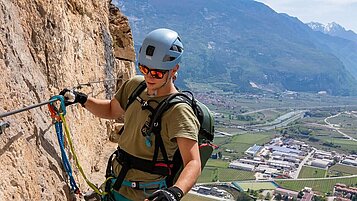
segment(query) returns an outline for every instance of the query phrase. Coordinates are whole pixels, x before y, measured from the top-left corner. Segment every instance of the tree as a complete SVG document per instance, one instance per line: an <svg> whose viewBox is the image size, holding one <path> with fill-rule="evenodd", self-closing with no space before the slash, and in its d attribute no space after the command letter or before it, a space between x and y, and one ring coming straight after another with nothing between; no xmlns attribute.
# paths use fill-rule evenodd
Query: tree
<svg viewBox="0 0 357 201"><path fill-rule="evenodd" d="M282 199L282 195L279 193L278 192L275 196L275 200L280 201Z"/></svg>
<svg viewBox="0 0 357 201"><path fill-rule="evenodd" d="M304 192L302 191L300 191L297 196L297 198L302 198L304 194ZM316 172L317 172L317 171L316 170ZM316 174L316 173L315 172L315 174Z"/></svg>
<svg viewBox="0 0 357 201"><path fill-rule="evenodd" d="M237 196L237 201L252 201L253 200L248 194L244 192L240 192Z"/></svg>
<svg viewBox="0 0 357 201"><path fill-rule="evenodd" d="M314 195L313 200L316 201L327 201L327 199L325 197L319 196Z"/></svg>

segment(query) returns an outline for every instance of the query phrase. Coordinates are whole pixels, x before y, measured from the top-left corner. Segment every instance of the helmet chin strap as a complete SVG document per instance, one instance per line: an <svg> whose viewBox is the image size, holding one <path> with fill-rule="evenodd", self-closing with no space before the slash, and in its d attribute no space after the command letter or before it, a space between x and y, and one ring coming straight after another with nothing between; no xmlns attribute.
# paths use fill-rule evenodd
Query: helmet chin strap
<svg viewBox="0 0 357 201"><path fill-rule="evenodd" d="M169 70L168 72L168 76L164 83L159 87L156 89L155 89L153 94L148 94L150 93L147 94L149 98L156 97L157 96L157 92L160 88L164 87L168 82L169 84L169 80L173 77L170 77L171 71L173 70Z"/></svg>

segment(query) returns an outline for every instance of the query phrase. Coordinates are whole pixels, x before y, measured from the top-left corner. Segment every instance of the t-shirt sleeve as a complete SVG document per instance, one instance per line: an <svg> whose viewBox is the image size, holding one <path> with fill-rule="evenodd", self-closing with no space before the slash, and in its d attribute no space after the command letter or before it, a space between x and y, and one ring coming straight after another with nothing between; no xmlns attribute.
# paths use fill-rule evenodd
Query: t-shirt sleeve
<svg viewBox="0 0 357 201"><path fill-rule="evenodd" d="M171 141L175 140L175 138L181 137L191 139L197 141L198 141L198 134L200 125L198 120L195 115L191 107L187 104L183 103L179 103L170 108L164 116L167 116L162 118L165 122L163 122L167 125L167 129L169 140Z"/></svg>
<svg viewBox="0 0 357 201"><path fill-rule="evenodd" d="M124 82L122 86L120 88L116 93L114 97L117 99L120 104L121 107L125 110L128 99L131 94L135 89L144 79L142 76L135 76L135 77Z"/></svg>

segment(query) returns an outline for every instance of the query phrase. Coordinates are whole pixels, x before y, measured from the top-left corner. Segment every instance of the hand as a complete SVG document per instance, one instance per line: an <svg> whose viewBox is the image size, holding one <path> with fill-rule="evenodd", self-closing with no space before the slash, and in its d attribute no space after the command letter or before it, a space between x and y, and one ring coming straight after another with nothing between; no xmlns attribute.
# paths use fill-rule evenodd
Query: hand
<svg viewBox="0 0 357 201"><path fill-rule="evenodd" d="M173 186L173 187L161 189L156 191L151 195L148 198L148 200L155 201L180 201L183 196L184 195L181 189L175 186Z"/></svg>
<svg viewBox="0 0 357 201"><path fill-rule="evenodd" d="M58 94L64 96L65 100L65 106L71 105L77 103L79 103L84 107L85 102L87 101L88 97L87 95L81 92L76 91L65 88Z"/></svg>

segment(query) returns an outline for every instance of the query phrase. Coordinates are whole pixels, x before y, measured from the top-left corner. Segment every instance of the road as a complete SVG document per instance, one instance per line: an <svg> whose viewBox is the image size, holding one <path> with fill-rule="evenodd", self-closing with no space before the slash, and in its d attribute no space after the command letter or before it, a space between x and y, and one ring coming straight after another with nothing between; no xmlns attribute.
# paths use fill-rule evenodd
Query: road
<svg viewBox="0 0 357 201"><path fill-rule="evenodd" d="M247 128L251 130L257 129L260 130L270 130L285 126L292 122L297 120L303 117L304 115L308 110L296 110L298 111L293 111L280 116L273 121L264 124L252 125L248 127Z"/></svg>
<svg viewBox="0 0 357 201"><path fill-rule="evenodd" d="M315 150L314 148L311 152L310 151L306 157L305 155L305 159L304 157L303 161L300 162L299 167L298 166L295 176L294 174L294 179L297 179L301 170L303 166L306 162L311 156L315 151Z"/></svg>
<svg viewBox="0 0 357 201"><path fill-rule="evenodd" d="M332 118L333 118L337 117L343 113L348 113L346 112L341 112L335 115L330 116L325 118L324 121L328 126L330 128L335 130L342 135L347 138L354 141L357 141L357 139L354 138L346 134L341 131L340 130L340 125L330 123L328 120Z"/></svg>

